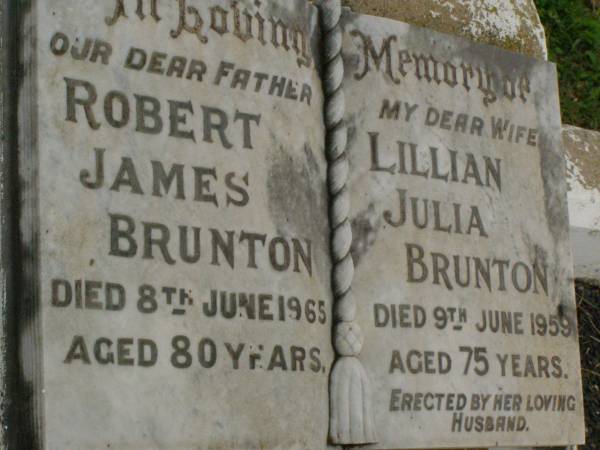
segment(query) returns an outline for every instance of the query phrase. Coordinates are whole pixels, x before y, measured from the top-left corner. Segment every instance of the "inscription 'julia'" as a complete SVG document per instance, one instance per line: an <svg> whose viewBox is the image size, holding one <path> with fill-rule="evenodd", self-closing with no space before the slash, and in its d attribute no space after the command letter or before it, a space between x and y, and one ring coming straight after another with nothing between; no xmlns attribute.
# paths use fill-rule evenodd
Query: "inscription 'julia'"
<svg viewBox="0 0 600 450"><path fill-rule="evenodd" d="M424 229L431 228L435 231L449 233L472 235L476 230L481 237L488 237L478 206L464 207L456 202L448 206L439 201L431 200L424 198L413 197L407 198L407 190L398 189L399 199L397 212L386 210L383 215L385 222L395 228L403 227L409 220L418 229Z"/></svg>

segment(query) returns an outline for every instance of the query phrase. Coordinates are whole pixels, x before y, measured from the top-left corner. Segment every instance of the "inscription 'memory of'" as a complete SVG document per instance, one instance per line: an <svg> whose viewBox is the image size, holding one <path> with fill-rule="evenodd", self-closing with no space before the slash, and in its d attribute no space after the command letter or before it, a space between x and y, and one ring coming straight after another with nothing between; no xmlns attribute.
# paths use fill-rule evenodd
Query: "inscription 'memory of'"
<svg viewBox="0 0 600 450"><path fill-rule="evenodd" d="M467 93L476 88L482 93L484 106L495 103L502 97L512 101L518 98L525 104L531 91L530 80L526 74L518 75L503 73L496 73L487 67L475 66L462 62L453 65L453 60L440 61L430 54L424 54L420 52L412 52L407 49L397 49L392 46L398 42L398 37L394 35L388 36L383 40L378 49L374 43L372 37L358 30L351 30L350 35L357 39L361 57L359 67L354 75L355 79L360 81L373 70L372 63L377 71L381 71L396 84L400 84L402 79L411 74L418 80L439 85L443 84L453 89L460 85Z"/></svg>

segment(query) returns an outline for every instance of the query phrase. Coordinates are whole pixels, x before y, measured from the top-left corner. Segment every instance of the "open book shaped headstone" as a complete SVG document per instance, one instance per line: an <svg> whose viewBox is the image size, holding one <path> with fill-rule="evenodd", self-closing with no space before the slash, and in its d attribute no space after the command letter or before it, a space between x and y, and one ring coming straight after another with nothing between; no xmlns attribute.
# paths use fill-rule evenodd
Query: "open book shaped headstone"
<svg viewBox="0 0 600 450"><path fill-rule="evenodd" d="M584 433L579 359L555 66L406 24L345 12L333 33L324 31L318 8L303 0L44 0L33 0L23 12L19 128L22 257L20 311L21 401L30 405L22 427L23 449L221 449L320 450L334 444L367 444L374 449L501 445L556 445L581 443ZM342 138L340 125L349 131L342 158L332 157L331 145ZM338 43L343 59L322 60ZM340 116L323 114L333 104Z"/></svg>

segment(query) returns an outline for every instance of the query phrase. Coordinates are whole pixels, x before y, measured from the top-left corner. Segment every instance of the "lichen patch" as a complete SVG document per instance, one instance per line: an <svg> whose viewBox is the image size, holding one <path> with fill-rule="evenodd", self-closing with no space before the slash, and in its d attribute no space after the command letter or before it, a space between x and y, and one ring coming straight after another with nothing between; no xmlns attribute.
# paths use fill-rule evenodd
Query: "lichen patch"
<svg viewBox="0 0 600 450"><path fill-rule="evenodd" d="M545 33L534 4L532 0L409 0L392 2L388 0L343 0L344 5L351 7L356 12L386 17L429 28L442 32L463 36L475 41L494 45L512 51L547 60L547 53Z"/></svg>
<svg viewBox="0 0 600 450"><path fill-rule="evenodd" d="M565 148L569 162L568 166L569 175L586 189L600 191L600 164L598 164L598 159L600 155L600 133L569 126L565 126L563 133Z"/></svg>

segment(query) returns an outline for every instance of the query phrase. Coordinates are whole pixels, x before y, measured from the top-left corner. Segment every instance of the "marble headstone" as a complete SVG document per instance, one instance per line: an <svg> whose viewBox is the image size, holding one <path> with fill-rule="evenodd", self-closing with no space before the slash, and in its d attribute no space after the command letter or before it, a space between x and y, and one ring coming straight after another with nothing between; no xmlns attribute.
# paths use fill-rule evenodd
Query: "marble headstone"
<svg viewBox="0 0 600 450"><path fill-rule="evenodd" d="M555 65L394 21L346 12L343 19L345 75L352 200L353 254L356 267L353 290L358 303L357 321L366 337L360 358L371 380L372 405L380 442L373 449L565 445L584 441L583 407L566 196L565 172Z"/></svg>
<svg viewBox="0 0 600 450"><path fill-rule="evenodd" d="M25 79L20 91L23 198L22 230L25 242L25 332L23 337L24 375L32 390L32 429L36 446L51 449L318 449L326 443L328 416L328 373L334 355L330 344L331 304L322 90L319 75L317 9L304 0L265 1L48 0L32 2L24 18Z"/></svg>
<svg viewBox="0 0 600 450"><path fill-rule="evenodd" d="M335 34L320 36L317 9L306 0L48 0L29 2L22 15L22 79L19 88L19 164L21 212L20 373L28 417L26 447L56 449L135 449L320 450L328 447L330 371L334 364L331 248L340 247L329 227L328 207L333 215L347 210L346 200L328 205L321 50L335 48ZM341 405L352 428L365 416L378 430L373 449L563 445L583 442L584 432L579 354L567 216L565 174L554 65L401 23L347 12L342 19L353 241L352 254L356 268L352 290L359 308L345 311L351 323L353 366L365 394L358 403L354 392L335 391L332 413Z"/></svg>

